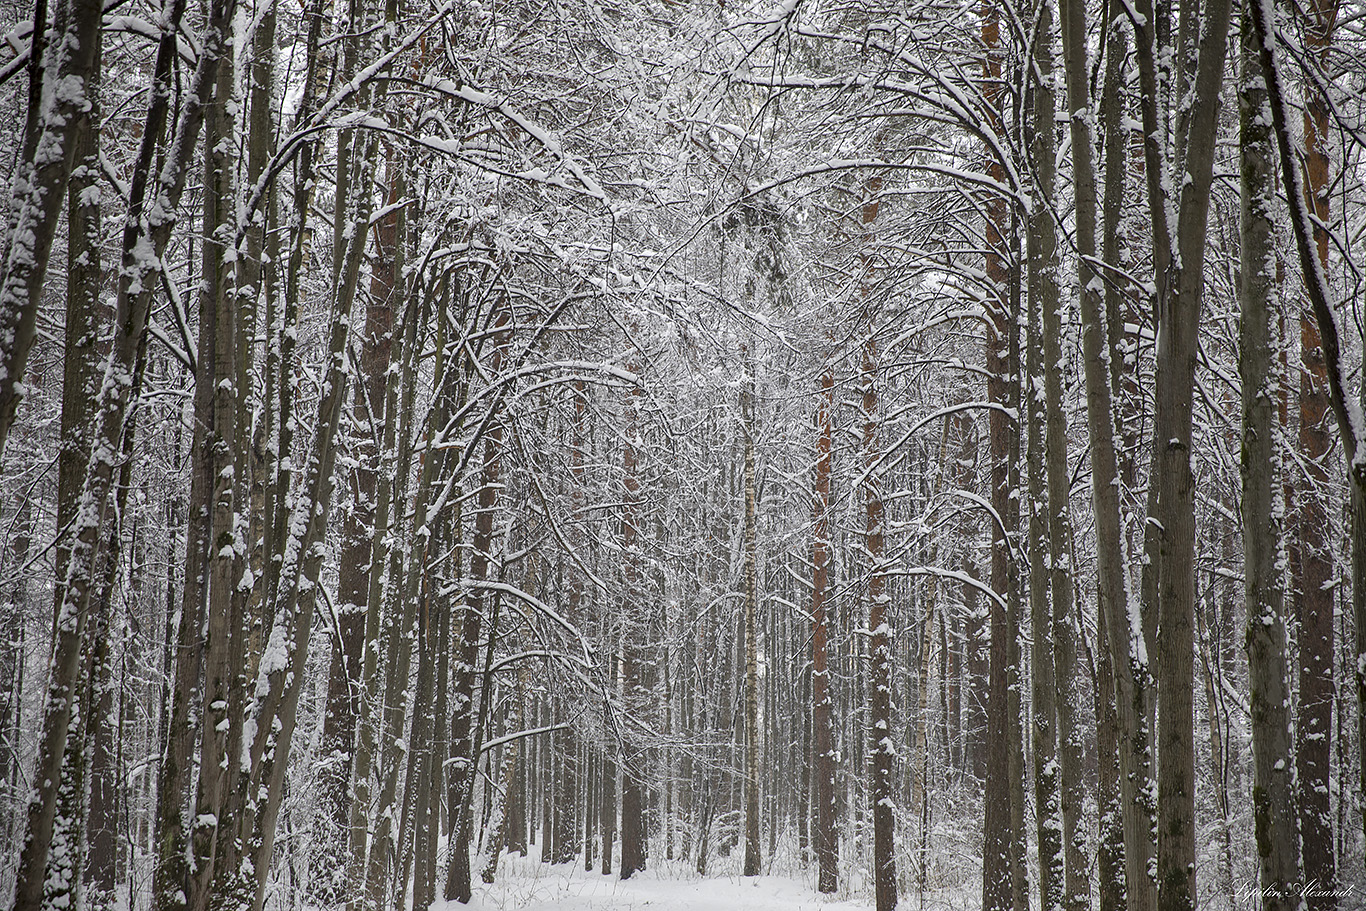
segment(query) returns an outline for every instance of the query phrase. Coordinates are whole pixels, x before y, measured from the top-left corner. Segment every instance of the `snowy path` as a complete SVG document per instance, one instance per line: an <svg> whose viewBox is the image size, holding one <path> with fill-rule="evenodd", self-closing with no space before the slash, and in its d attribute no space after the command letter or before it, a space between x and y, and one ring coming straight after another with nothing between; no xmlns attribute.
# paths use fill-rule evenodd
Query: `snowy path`
<svg viewBox="0 0 1366 911"><path fill-rule="evenodd" d="M723 875L701 879L685 865L674 863L654 863L655 868L624 882L617 877L583 872L581 865L544 866L530 858L506 857L497 882L489 886L477 882L474 897L468 907L452 903L435 905L433 911L624 911L862 911L871 911L872 902L821 896L802 880L781 876L744 877Z"/></svg>

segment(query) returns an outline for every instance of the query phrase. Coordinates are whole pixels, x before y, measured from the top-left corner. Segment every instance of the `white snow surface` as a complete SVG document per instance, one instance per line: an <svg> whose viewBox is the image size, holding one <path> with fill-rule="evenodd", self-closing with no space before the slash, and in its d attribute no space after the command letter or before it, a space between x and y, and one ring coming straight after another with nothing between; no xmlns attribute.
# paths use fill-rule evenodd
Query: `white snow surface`
<svg viewBox="0 0 1366 911"><path fill-rule="evenodd" d="M485 885L478 880L479 858L475 858L474 895L468 906L453 902L434 902L430 911L628 911L648 908L652 911L868 911L874 907L871 897L859 900L822 895L802 878L774 875L747 877L725 873L698 877L691 863L650 859L649 868L622 882L616 871L606 877L599 872L584 872L582 862L545 866L536 859L538 848L533 844L530 855L503 854L494 885Z"/></svg>

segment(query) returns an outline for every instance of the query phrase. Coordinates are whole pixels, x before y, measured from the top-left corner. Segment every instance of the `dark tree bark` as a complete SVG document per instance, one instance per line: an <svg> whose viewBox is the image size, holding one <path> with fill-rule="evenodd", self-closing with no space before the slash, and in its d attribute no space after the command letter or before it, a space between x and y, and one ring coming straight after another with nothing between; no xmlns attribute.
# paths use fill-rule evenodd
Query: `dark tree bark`
<svg viewBox="0 0 1366 911"><path fill-rule="evenodd" d="M829 652L830 625L827 612L831 556L830 526L831 496L831 454L833 442L834 374L830 368L822 374L817 410L817 447L814 488L814 531L812 549L813 576L811 601L813 662L811 679L812 767L813 800L815 810L812 837L818 868L817 890L826 894L836 892L838 851L836 818L835 767Z"/></svg>
<svg viewBox="0 0 1366 911"><path fill-rule="evenodd" d="M1018 716L1011 719L1012 698L1009 685L1013 649L1018 630L1012 621L1017 614L1011 536L1019 524L1019 510L1011 480L1011 437L1017 432L1009 416L1016 403L1013 361L1011 357L1014 318L1010 311L1012 277L1006 261L1008 220L1006 200L995 194L985 202L986 276L993 293L988 300L985 354L988 401L994 406L988 416L990 502L995 515L992 525L990 587L994 595L988 608L989 650L986 708L984 803L983 911L1013 911L1021 898L1018 850L1023 833L1016 829L1014 790L1024 783L1011 781L1012 733L1019 729ZM980 7L983 49L984 117L998 134L1002 127L1004 60L999 7L986 1ZM1004 184L1006 174L1000 161L988 160L987 175Z"/></svg>
<svg viewBox="0 0 1366 911"><path fill-rule="evenodd" d="M2 455L18 407L28 356L37 333L37 313L64 194L77 155L77 136L92 109L91 88L97 79L103 6L95 0L63 0L57 10L53 28L56 38L44 52L39 34L45 22L35 22L28 117L37 120L37 132L29 131L11 188L4 263L0 266L0 400L0 451ZM45 4L39 2L34 13L45 20Z"/></svg>
<svg viewBox="0 0 1366 911"><path fill-rule="evenodd" d="M1329 381L1321 334L1311 309L1299 308L1300 348L1298 439L1304 473L1294 497L1298 559L1292 562L1294 609L1298 619L1298 713L1295 748L1299 825L1305 878L1318 886L1305 897L1309 911L1329 911L1337 905L1331 769L1336 689L1334 678L1334 610L1336 597L1328 496L1331 483L1329 460L1333 442L1329 421ZM1329 265L1329 237L1326 227L1331 216L1331 187L1328 142L1331 125L1328 99L1312 80L1307 88L1304 118L1304 199L1313 220L1314 252L1325 275ZM1338 0L1315 0L1305 8L1305 46L1312 62L1321 65L1327 61L1338 10Z"/></svg>

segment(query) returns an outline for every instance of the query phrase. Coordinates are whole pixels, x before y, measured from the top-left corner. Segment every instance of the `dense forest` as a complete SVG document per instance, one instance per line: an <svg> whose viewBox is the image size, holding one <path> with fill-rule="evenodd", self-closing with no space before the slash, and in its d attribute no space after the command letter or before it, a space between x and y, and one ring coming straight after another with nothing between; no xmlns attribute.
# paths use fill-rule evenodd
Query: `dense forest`
<svg viewBox="0 0 1366 911"><path fill-rule="evenodd" d="M1362 381L1366 200L1366 6L1339 0L36 0L0 2L0 148L8 189L0 277L0 894L15 911L402 910L474 898L512 852L624 879L666 863L705 875L793 872L820 894L985 911L1346 911L1366 907L1366 388Z"/></svg>

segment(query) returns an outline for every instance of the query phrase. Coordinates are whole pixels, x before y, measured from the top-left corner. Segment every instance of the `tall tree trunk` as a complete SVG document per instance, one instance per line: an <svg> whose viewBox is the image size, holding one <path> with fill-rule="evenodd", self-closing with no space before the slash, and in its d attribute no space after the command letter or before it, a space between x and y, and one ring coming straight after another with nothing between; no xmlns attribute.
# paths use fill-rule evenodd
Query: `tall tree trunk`
<svg viewBox="0 0 1366 911"><path fill-rule="evenodd" d="M1278 371L1279 332L1275 301L1277 266L1274 240L1275 180L1271 115L1261 57L1262 49L1249 6L1243 9L1240 31L1242 77L1239 82L1241 191L1240 267L1240 376L1242 383L1242 507L1244 554L1244 590L1247 608L1246 648L1248 653L1253 755L1253 816L1259 865L1260 893L1265 911L1291 911L1298 907L1301 870L1294 786L1284 588L1284 551L1281 447L1277 445L1277 410L1284 378Z"/></svg>
<svg viewBox="0 0 1366 911"><path fill-rule="evenodd" d="M471 802L479 757L475 750L477 739L474 711L476 668L486 592L480 585L488 579L491 561L503 430L501 421L491 411L484 436L484 455L478 495L470 570L471 584L462 614L460 654L452 677L455 705L451 725L451 737L456 756L452 769L451 850L444 895L446 899L468 903L471 897L470 847L473 823ZM508 340L510 316L506 302L493 320L498 342L488 374L496 376L501 367Z"/></svg>
<svg viewBox="0 0 1366 911"><path fill-rule="evenodd" d="M1063 474L1060 491L1055 478L1059 443L1053 423L1055 410L1060 411L1060 372L1057 338L1059 315L1056 238L1053 223L1055 100L1052 88L1052 20L1049 2L1040 2L1033 49L1031 70L1026 89L1027 121L1026 130L1037 205L1031 215L1027 243L1027 339L1026 374L1031 392L1024 397L1027 416L1029 595L1033 634L1032 652L1033 734L1040 906L1044 911L1063 911L1065 870L1057 725L1057 687L1051 638L1049 587L1058 568L1057 561L1063 542L1054 539L1055 517L1067 508L1066 450L1061 452ZM1071 586L1063 571L1064 584Z"/></svg>
<svg viewBox="0 0 1366 911"><path fill-rule="evenodd" d="M170 148L166 151L153 192L159 204L152 211L144 212L153 160L168 110L169 81L156 80L129 196L129 208L123 239L123 257L116 297L116 330L95 412L99 422L93 433L92 457L83 483L81 518L72 530L73 544L58 616L48 703L45 710L36 779L40 785L30 806L27 836L20 863L14 907L35 909L41 900L62 761L71 719L71 691L80 664L81 642L93 591L98 582L100 539L126 421L134 405L136 364L144 337L154 284L150 277L167 245L207 101L225 46L233 0L219 0L211 6L203 46ZM169 74L169 59L179 14L173 7L158 55L157 75ZM83 9L72 21L98 31L99 9ZM167 68L159 66L166 51ZM78 36L73 47L83 46Z"/></svg>
<svg viewBox="0 0 1366 911"><path fill-rule="evenodd" d="M1083 803L1083 746L1074 713L1080 694L1075 671L1076 641L1071 562L1073 547L1070 513L1070 474L1067 450L1068 430L1063 404L1062 296L1059 292L1059 260L1053 219L1056 100L1053 87L1052 3L1043 0L1035 41L1039 86L1035 91L1034 120L1036 127L1034 158L1041 204L1032 233L1037 249L1028 259L1036 272L1042 329L1042 374L1045 404L1044 453L1047 493L1048 584L1051 597L1051 613L1041 614L1035 627L1035 649L1050 652L1041 662L1053 691L1035 709L1036 718L1050 703L1054 709L1053 730L1043 738L1054 742L1056 765L1052 771L1037 753L1035 757L1036 771L1044 780L1044 788L1058 805L1050 820L1057 832L1056 857L1051 861L1054 875L1063 874L1054 886L1068 911L1084 911L1090 904L1089 862L1079 829ZM1094 195L1088 211L1094 225ZM1044 629L1050 631L1046 642L1040 637Z"/></svg>
<svg viewBox="0 0 1366 911"><path fill-rule="evenodd" d="M811 680L812 755L813 797L815 812L812 840L818 866L818 892L833 893L838 888L837 869L838 849L836 820L835 763L829 657L830 622L828 617L827 600L830 583L831 543L830 537L831 487L831 452L833 443L834 371L828 367L822 375L817 410L817 447L815 473L812 598L811 603L813 666Z"/></svg>
<svg viewBox="0 0 1366 911"><path fill-rule="evenodd" d="M1158 833L1157 874L1159 911L1191 911L1196 905L1194 739L1193 695L1195 522L1192 466L1192 409L1209 193L1216 143L1217 115L1225 61L1231 4L1216 0L1202 8L1198 62L1192 85L1193 103L1179 110L1176 134L1183 177L1167 274L1159 276L1156 401L1154 416L1154 470L1150 478L1149 528L1157 531L1159 556L1156 592L1157 624L1162 643L1158 671Z"/></svg>
<svg viewBox="0 0 1366 911"><path fill-rule="evenodd" d="M376 507L378 464L376 432L383 436L392 420L392 413L385 410L393 345L396 249L399 223L397 157L392 147L386 146L389 209L374 227L375 246L361 347L360 372L352 409L352 444L355 463L350 501L345 518L339 574L338 624L340 628L329 674L327 709L324 718L324 748L337 757L328 772L339 786L332 789L336 818L342 826L347 822L349 802L347 795L362 687L367 609L372 574L378 574L384 567L373 562L374 539L384 533L376 526Z"/></svg>
<svg viewBox="0 0 1366 911"><path fill-rule="evenodd" d="M621 680L624 708L633 713L643 709L644 689L644 643L648 637L647 605L642 583L643 563L640 538L641 482L639 471L639 388L628 392L622 454L623 486L620 531L623 591L622 599ZM635 736L621 736L622 766L620 821L621 856L620 879L627 879L645 867L646 855L644 762L645 752ZM630 372L637 373L640 365L634 359L627 365Z"/></svg>
<svg viewBox="0 0 1366 911"><path fill-rule="evenodd" d="M873 333L876 325L870 325L863 347L861 403L864 424L862 444L868 477L864 483L865 528L864 543L868 563L869 695L871 736L869 797L873 824L873 862L874 886L877 911L891 911L898 905L894 847L895 810L893 772L895 749L891 736L893 636L888 609L890 605L884 561L885 535L885 505L882 498L877 455L879 421L877 379L877 349ZM865 203L864 225L875 218L877 203Z"/></svg>
<svg viewBox="0 0 1366 911"><path fill-rule="evenodd" d="M1010 765L1015 746L1010 743L1010 732L1019 727L1018 718L1011 720L1010 665L1016 628L1011 622L1015 614L1011 537L1018 526L1018 506L1011 483L1011 412L1015 405L1011 352L1014 321L1010 313L1010 271L1006 262L1008 213L1005 199L993 194L985 204L986 278L994 293L988 298L985 355L988 401L994 406L988 415L990 500L994 516L992 525L990 587L994 594L989 607L989 653L984 782L983 911L1008 911L1018 903L1017 846L1023 833L1015 829ZM983 1L980 11L983 47L984 118L998 134L1002 128L1004 58L999 7ZM1006 175L1001 161L989 160L985 168L989 176L1003 184Z"/></svg>
<svg viewBox="0 0 1366 911"><path fill-rule="evenodd" d="M1329 384L1321 334L1311 309L1300 308L1299 443L1305 474L1295 498L1299 559L1292 563L1294 608L1299 624L1298 713L1295 750L1299 821L1305 878L1317 886L1305 896L1309 911L1329 911L1337 905L1331 797L1331 764L1335 691L1334 670L1334 610L1336 594L1327 491L1332 487L1328 462L1333 442L1329 424ZM1314 251L1325 276L1329 267L1330 238L1326 227L1331 216L1331 182L1329 153L1330 109L1316 73L1307 85L1304 118L1304 199L1313 219ZM1326 64L1338 11L1338 0L1316 0L1306 6L1304 42L1314 65Z"/></svg>
<svg viewBox="0 0 1366 911"><path fill-rule="evenodd" d="M745 851L743 871L744 876L758 876L762 871L762 860L760 828L759 717L758 642L758 609L756 477L754 435L754 385L752 352L747 352L741 404L744 459L744 644L745 666L744 702L745 708Z"/></svg>
<svg viewBox="0 0 1366 911"><path fill-rule="evenodd" d="M416 389L416 365L420 351L418 328L424 321L416 316L415 301L409 301L404 314L401 365L399 371L388 371L385 386L384 413L389 416L384 425L373 517L373 531L368 562L364 639L359 668L352 672L359 680L359 708L350 766L349 859L347 871L348 907L353 911L364 901L374 795L374 770L380 743L379 727L384 704L382 671L393 658L395 646L380 637L398 630L393 619L386 620L386 606L402 576L404 548L391 546L401 534L403 504L407 503L413 453L413 426ZM450 358L446 314L448 287L444 281L436 306L441 307L435 348L440 355L435 373L443 378ZM333 716L335 723L346 717L341 714Z"/></svg>
<svg viewBox="0 0 1366 911"><path fill-rule="evenodd" d="M612 745L609 741L604 745L601 769L601 784L598 807L601 848L601 875L609 875L612 871L613 855L617 829L617 766ZM609 692L615 692L617 686L618 664L615 652L607 656L607 685ZM605 714L611 710L604 704Z"/></svg>
<svg viewBox="0 0 1366 911"><path fill-rule="evenodd" d="M234 133L229 106L233 87L232 57L228 56L220 67L205 123L205 188L203 200L202 265L199 300L199 345L195 383L195 421L198 446L193 454L193 469L205 500L190 507L208 511L208 549L196 556L205 561L202 568L187 560L187 571L205 576L207 583L207 618L203 637L204 697L200 728L200 770L191 838L191 865L185 888L188 911L207 911L213 890L216 842L238 836L228 803L236 787L240 752L241 714L230 710L235 702L240 711L241 692L238 679L245 653L241 639L241 601L235 598L237 560L240 552L236 480L247 466L237 462L237 410L245 405L237 374L238 338L236 296L231 287L231 267L225 247L232 235L230 208L232 181L228 154Z"/></svg>

